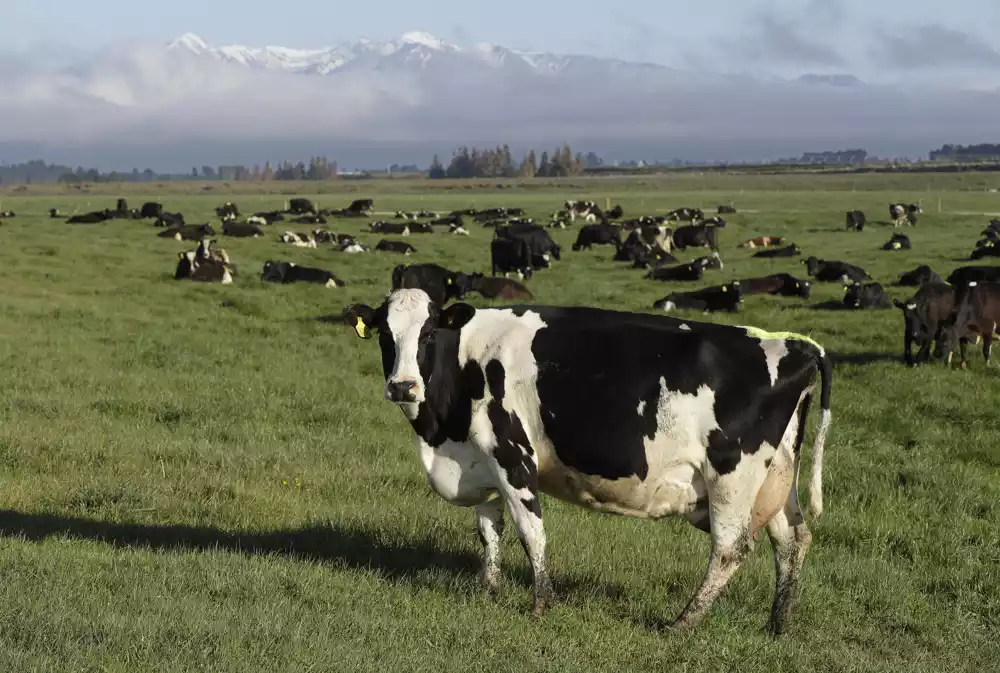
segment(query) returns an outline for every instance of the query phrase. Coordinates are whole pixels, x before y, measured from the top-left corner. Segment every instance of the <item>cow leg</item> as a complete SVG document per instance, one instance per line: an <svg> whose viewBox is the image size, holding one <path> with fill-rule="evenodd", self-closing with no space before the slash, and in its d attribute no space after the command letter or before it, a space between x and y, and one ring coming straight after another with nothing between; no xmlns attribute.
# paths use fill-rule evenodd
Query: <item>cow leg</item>
<svg viewBox="0 0 1000 673"><path fill-rule="evenodd" d="M993 335L996 329L996 324L992 323L992 329L983 332L983 353L987 367L990 365L991 349Z"/></svg>
<svg viewBox="0 0 1000 673"><path fill-rule="evenodd" d="M784 509L777 514L768 524L767 528L772 546L776 577L775 591L768 629L774 635L781 635L787 627L792 608L798 592L798 587L806 554L812 541L812 535L804 520L795 487L793 488Z"/></svg>
<svg viewBox="0 0 1000 673"><path fill-rule="evenodd" d="M960 361L960 365L961 369L967 369L967 353L968 339L964 337L959 340L960 355L961 357Z"/></svg>
<svg viewBox="0 0 1000 673"><path fill-rule="evenodd" d="M477 531L483 547L483 563L480 575L481 580L488 592L494 594L498 590L501 576L499 563L500 545L504 528L504 507L503 500L498 497L492 500L476 506Z"/></svg>

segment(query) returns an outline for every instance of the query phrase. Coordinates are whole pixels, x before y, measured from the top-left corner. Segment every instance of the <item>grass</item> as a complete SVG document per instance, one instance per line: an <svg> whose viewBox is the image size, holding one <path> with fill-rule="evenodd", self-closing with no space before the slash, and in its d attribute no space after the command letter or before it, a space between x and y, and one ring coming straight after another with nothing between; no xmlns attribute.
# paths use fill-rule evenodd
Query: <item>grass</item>
<svg viewBox="0 0 1000 673"><path fill-rule="evenodd" d="M471 237L412 236L419 253L410 258L289 248L271 240L220 240L241 271L232 287L172 281L175 255L194 246L157 238L148 222L74 226L47 219L46 211L113 207L113 194L34 186L2 198L19 216L0 225L0 354L7 375L0 402L0 668L7 671L397 671L611 671L687 670L796 671L992 671L1000 660L1000 465L997 374L975 358L966 373L938 365L909 371L900 362L902 321L898 311L842 312L815 307L843 296L837 285L819 285L810 301L751 296L742 314L713 316L710 320L809 333L836 356L833 423L826 461L826 513L811 526L815 535L791 632L778 641L763 634L774 577L767 542L760 543L697 632L682 636L661 630L691 597L706 567L709 538L681 521L647 522L594 514L546 498L542 500L558 602L543 620L530 619L530 573L512 533L503 542L505 588L496 602L481 593L475 576L479 550L471 512L442 503L425 485L408 425L392 405L382 402L378 346L314 319L356 301L379 302L396 263L434 261L458 269L488 271L488 230L474 229ZM962 264L987 217L1000 203L985 190L995 175L961 176L807 176L581 180L496 187L399 180L320 186L320 205L339 206L355 196L374 196L377 211L517 204L542 218L568 197L608 198L635 214L734 201L743 210L721 234L724 267L693 287L785 270L804 277L801 260L754 260L735 244L755 234L787 235L808 254L858 263L884 283L923 262L943 275ZM645 310L675 286L642 280L642 273L610 263L611 250L569 253L573 230L554 233L565 248L564 260L529 283L540 302ZM880 252L891 230L874 224L861 234L842 232L845 209L862 207L872 219L885 219L889 201L922 199L926 207L909 252ZM344 290L262 284L258 273L266 259L287 259L329 268L350 283ZM171 193L126 191L134 205L156 195L194 222L207 221L226 194L170 184ZM245 210L278 208L286 196L243 184L236 200ZM331 228L354 233L363 222L343 220Z"/></svg>

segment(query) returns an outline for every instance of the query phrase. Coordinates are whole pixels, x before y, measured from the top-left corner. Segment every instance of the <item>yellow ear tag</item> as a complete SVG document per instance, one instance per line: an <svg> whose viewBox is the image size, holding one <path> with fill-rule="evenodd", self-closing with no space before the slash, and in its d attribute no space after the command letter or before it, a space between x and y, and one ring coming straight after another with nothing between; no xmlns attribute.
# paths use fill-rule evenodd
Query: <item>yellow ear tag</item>
<svg viewBox="0 0 1000 673"><path fill-rule="evenodd" d="M362 319L359 315L355 328L356 332L359 338L365 339L369 338L367 327Z"/></svg>
<svg viewBox="0 0 1000 673"><path fill-rule="evenodd" d="M723 292L727 292L728 291L728 287L727 286L723 286L722 289Z"/></svg>

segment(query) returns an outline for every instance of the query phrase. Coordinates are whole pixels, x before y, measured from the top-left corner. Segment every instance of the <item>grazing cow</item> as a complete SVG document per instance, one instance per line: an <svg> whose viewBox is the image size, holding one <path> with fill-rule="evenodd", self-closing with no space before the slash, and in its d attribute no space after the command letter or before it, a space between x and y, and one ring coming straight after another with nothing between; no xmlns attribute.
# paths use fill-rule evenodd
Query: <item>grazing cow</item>
<svg viewBox="0 0 1000 673"><path fill-rule="evenodd" d="M757 531L766 527L774 549L776 579L769 628L776 635L786 629L811 536L800 507L796 484L808 410L819 379L821 419L813 446L812 512L822 513L822 457L830 422L831 362L821 346L804 336L590 308L529 306L478 310L461 303L442 310L417 289L392 292L378 309L356 304L345 309L340 319L365 339L377 331L387 399L398 404L419 438L420 453L430 487L449 503L476 508L478 530L484 549L481 577L487 589L495 590L500 579L499 555L505 510L510 515L533 570L533 614L542 616L551 597L540 492L598 511L655 519L679 514L713 537L707 572L696 593L672 625L679 630L695 628L752 549Z"/></svg>
<svg viewBox="0 0 1000 673"><path fill-rule="evenodd" d="M576 242L572 246L573 251L590 250L593 245L614 245L618 247L622 245L620 234L621 230L620 226L602 223L598 224L586 225L580 229Z"/></svg>
<svg viewBox="0 0 1000 673"><path fill-rule="evenodd" d="M581 217L586 221L592 223L603 217L601 210L597 204L593 201L585 201L567 200L564 205L564 209L567 214L570 221L574 223L577 217Z"/></svg>
<svg viewBox="0 0 1000 673"><path fill-rule="evenodd" d="M240 211L237 205L230 201L227 201L226 203L219 207L214 208L217 216L223 219L235 219L240 217Z"/></svg>
<svg viewBox="0 0 1000 673"><path fill-rule="evenodd" d="M863 231L866 224L866 217L864 212L860 210L846 211L846 230L854 230L859 232Z"/></svg>
<svg viewBox="0 0 1000 673"><path fill-rule="evenodd" d="M395 223L384 221L376 221L369 224L369 229L371 233L385 233L406 236L410 235L410 228L409 224L401 223Z"/></svg>
<svg viewBox="0 0 1000 673"><path fill-rule="evenodd" d="M51 208L49 211L50 218L54 219L59 218L63 218L64 216L59 210L58 208Z"/></svg>
<svg viewBox="0 0 1000 673"><path fill-rule="evenodd" d="M296 215L314 214L314 215L318 214L315 206L311 200L303 198L291 198L288 202L285 212Z"/></svg>
<svg viewBox="0 0 1000 673"><path fill-rule="evenodd" d="M674 292L655 302L653 308L667 312L677 309L688 310L699 310L705 313L719 311L738 312L744 299L739 281L735 281L724 285L714 286L688 292Z"/></svg>
<svg viewBox="0 0 1000 673"><path fill-rule="evenodd" d="M480 273L467 274L458 273L455 282L462 296L470 292L477 292L485 298L510 300L519 299L533 300L534 296L528 288L522 284L511 279L486 277Z"/></svg>
<svg viewBox="0 0 1000 673"><path fill-rule="evenodd" d="M975 260L981 259L985 257L1000 257L1000 247L992 240L985 239L978 242L976 246L970 255L970 259Z"/></svg>
<svg viewBox="0 0 1000 673"><path fill-rule="evenodd" d="M913 297L904 302L894 300L895 306L903 311L904 319L904 360L908 366L915 366L928 361L931 351L931 342L940 342L942 329L955 308L955 288L942 282L928 282L920 287ZM919 349L915 358L911 352L915 343Z"/></svg>
<svg viewBox="0 0 1000 673"><path fill-rule="evenodd" d="M208 224L201 224L199 225L183 225L166 229L156 235L159 237L166 238L172 238L178 241L186 240L189 241L201 241L203 238L217 235L215 229Z"/></svg>
<svg viewBox="0 0 1000 673"><path fill-rule="evenodd" d="M498 227L494 234L496 238L513 239L523 240L528 244L531 255L531 263L534 268L548 268L551 259L561 260L561 248L554 241L548 232L543 228L533 224L519 223L514 223L504 227Z"/></svg>
<svg viewBox="0 0 1000 673"><path fill-rule="evenodd" d="M730 205L719 205L717 208L717 214L736 214L737 210L734 206Z"/></svg>
<svg viewBox="0 0 1000 673"><path fill-rule="evenodd" d="M989 282L1000 282L1000 267L990 266L966 266L955 269L946 279L949 284L956 288L957 292L962 293L969 284L974 282L978 283Z"/></svg>
<svg viewBox="0 0 1000 673"><path fill-rule="evenodd" d="M772 258L791 257L800 255L801 252L797 245L793 243L785 247L780 248L760 250L752 256L756 258Z"/></svg>
<svg viewBox="0 0 1000 673"><path fill-rule="evenodd" d="M695 208L682 207L671 211L667 213L666 218L667 220L678 221L688 221L693 222L702 220L706 217L704 213L701 209Z"/></svg>
<svg viewBox="0 0 1000 673"><path fill-rule="evenodd" d="M184 225L186 220L181 212L173 213L165 211L161 211L153 225L159 227L170 227Z"/></svg>
<svg viewBox="0 0 1000 673"><path fill-rule="evenodd" d="M883 245L881 249L885 251L910 250L911 248L911 243L907 235L901 234L893 234L892 238Z"/></svg>
<svg viewBox="0 0 1000 673"><path fill-rule="evenodd" d="M898 286L919 286L930 283L943 283L942 278L927 265L920 265L913 270L902 274L896 284Z"/></svg>
<svg viewBox="0 0 1000 673"><path fill-rule="evenodd" d="M1000 283L972 281L965 289L961 298L956 297L956 306L941 332L941 337L936 343L935 357L941 358L947 352L950 366L956 341L959 343L962 369L967 368L967 346L971 336L981 337L983 341L983 354L987 367L990 363L992 341L1000 323Z"/></svg>
<svg viewBox="0 0 1000 673"><path fill-rule="evenodd" d="M108 220L112 219L112 213L108 210L102 211L95 211L78 215L73 215L67 219L67 223L74 224L94 224L106 222Z"/></svg>
<svg viewBox="0 0 1000 673"><path fill-rule="evenodd" d="M917 222L917 216L922 213L921 206L916 204L909 204L898 203L889 205L889 213L894 227L900 226L905 219L913 227Z"/></svg>
<svg viewBox="0 0 1000 673"><path fill-rule="evenodd" d="M231 237L256 238L264 235L264 231L259 225L239 222L225 221L222 225L222 231L223 235Z"/></svg>
<svg viewBox="0 0 1000 673"><path fill-rule="evenodd" d="M279 242L292 245L298 247L317 248L317 242L315 238L307 234L286 231L279 236Z"/></svg>
<svg viewBox="0 0 1000 673"><path fill-rule="evenodd" d="M272 224L278 221L284 221L284 214L280 211L264 211L260 212L254 213L253 218L260 218L267 224ZM250 221L251 217L247 219Z"/></svg>
<svg viewBox="0 0 1000 673"><path fill-rule="evenodd" d="M400 241L394 241L386 239L381 239L375 247L375 250L381 252L389 252L398 254L409 255L417 252L416 248L408 243Z"/></svg>
<svg viewBox="0 0 1000 673"><path fill-rule="evenodd" d="M528 280L532 277L534 267L531 247L528 241L522 238L498 238L492 240L490 249L491 253L491 275L496 276L501 273L505 276L511 272L516 272L520 278Z"/></svg>
<svg viewBox="0 0 1000 673"><path fill-rule="evenodd" d="M893 307L890 299L883 289L882 285L876 282L863 283L855 282L845 288L845 295L843 299L843 305L848 308L855 309L887 309Z"/></svg>
<svg viewBox="0 0 1000 673"><path fill-rule="evenodd" d="M644 278L648 280L667 281L695 281L699 280L703 277L705 268L703 265L692 262L672 267L660 267L652 269Z"/></svg>
<svg viewBox="0 0 1000 673"><path fill-rule="evenodd" d="M776 247L782 245L785 240L783 237L773 236L760 236L755 238L749 239L736 247L749 249L766 248Z"/></svg>
<svg viewBox="0 0 1000 673"><path fill-rule="evenodd" d="M860 267L839 261L820 260L813 256L801 262L807 265L807 274L822 282L841 282L846 285L855 282L871 280L869 274Z"/></svg>
<svg viewBox="0 0 1000 673"><path fill-rule="evenodd" d="M693 225L686 225L679 227L673 231L672 237L673 247L680 250L684 250L689 247L705 247L714 250L718 250L717 228L713 226Z"/></svg>
<svg viewBox="0 0 1000 673"><path fill-rule="evenodd" d="M767 276L739 280L743 295L768 294L775 296L809 298L811 294L811 284L807 281L797 279L786 273L780 273Z"/></svg>
<svg viewBox="0 0 1000 673"><path fill-rule="evenodd" d="M369 198L363 199L356 199L343 211L346 213L368 216L372 213L374 205L373 199Z"/></svg>
<svg viewBox="0 0 1000 673"><path fill-rule="evenodd" d="M408 266L400 264L395 267L392 273L391 280L392 290L407 289L419 289L424 291L431 299L435 303L442 306L452 299L464 299L463 285L457 282L458 273L436 264L417 264Z"/></svg>
<svg viewBox="0 0 1000 673"><path fill-rule="evenodd" d="M156 202L145 202L142 206L139 212L140 217L144 219L158 219L163 212L163 205Z"/></svg>
<svg viewBox="0 0 1000 673"><path fill-rule="evenodd" d="M335 277L329 270L317 268L300 266L295 263L269 260L264 265L261 277L261 281L283 283L304 282L321 284L328 288L337 288L344 287L347 283Z"/></svg>

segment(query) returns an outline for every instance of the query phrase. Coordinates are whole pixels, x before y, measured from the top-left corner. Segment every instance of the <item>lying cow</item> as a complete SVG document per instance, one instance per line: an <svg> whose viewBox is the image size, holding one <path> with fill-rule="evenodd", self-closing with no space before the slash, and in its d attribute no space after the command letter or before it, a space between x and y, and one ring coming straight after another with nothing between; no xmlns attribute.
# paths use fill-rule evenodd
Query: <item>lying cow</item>
<svg viewBox="0 0 1000 673"><path fill-rule="evenodd" d="M169 228L157 234L158 237L165 238L172 238L178 241L199 241L204 238L216 235L215 229L208 224L202 224L200 225L185 225Z"/></svg>
<svg viewBox="0 0 1000 673"><path fill-rule="evenodd" d="M780 248L760 250L752 256L756 258L772 258L791 257L800 255L801 252L797 245L793 243L785 247Z"/></svg>
<svg viewBox="0 0 1000 673"><path fill-rule="evenodd" d="M907 235L899 234L893 234L890 240L883 245L881 249L886 251L911 250L911 243Z"/></svg>
<svg viewBox="0 0 1000 673"><path fill-rule="evenodd" d="M398 254L409 255L417 252L415 247L408 243L400 241L394 241L386 239L382 239L375 245L375 250L379 252L388 252Z"/></svg>
<svg viewBox="0 0 1000 673"><path fill-rule="evenodd" d="M947 278L947 282L956 288L961 292L971 283L975 282L979 283L986 282L1000 282L1000 267L992 266L966 266L955 269Z"/></svg>
<svg viewBox="0 0 1000 673"><path fill-rule="evenodd" d="M338 288L343 287L347 284L336 277L329 271L323 269L300 266L291 262L268 260L264 265L261 277L261 281L283 283L304 282L321 284L328 288Z"/></svg>
<svg viewBox="0 0 1000 673"><path fill-rule="evenodd" d="M573 251L590 250L593 245L611 245L620 246L622 243L620 235L621 229L619 226L602 223L583 226L580 230L576 241L572 247Z"/></svg>
<svg viewBox="0 0 1000 673"><path fill-rule="evenodd" d="M179 260L175 272L174 280L189 279L202 282L214 282L222 284L232 284L234 273L228 261L228 255L223 251L210 250L210 244L206 243L207 239L203 239L197 250L179 254Z"/></svg>
<svg viewBox="0 0 1000 673"><path fill-rule="evenodd" d="M902 274L896 284L898 286L919 286L930 283L943 283L942 278L927 265L921 265L910 271Z"/></svg>
<svg viewBox="0 0 1000 673"><path fill-rule="evenodd" d="M904 302L895 299L893 304L904 312L904 360L908 366L916 366L929 360L932 342L940 343L942 330L955 308L955 291L953 287L941 282L930 282L921 286L913 297ZM914 343L919 347L915 358L912 353Z"/></svg>
<svg viewBox="0 0 1000 673"><path fill-rule="evenodd" d="M410 228L409 224L401 223L395 223L384 221L377 221L369 224L369 229L371 233L386 233L406 236L410 235Z"/></svg>
<svg viewBox="0 0 1000 673"><path fill-rule="evenodd" d="M705 247L714 250L718 250L718 237L717 230L714 226L692 225L686 225L679 227L673 231L672 238L673 247L683 250L689 247Z"/></svg>
<svg viewBox="0 0 1000 673"><path fill-rule="evenodd" d="M16 213L14 211L6 210L2 210L0 213L0 219L8 219L16 217Z"/></svg>
<svg viewBox="0 0 1000 673"><path fill-rule="evenodd" d="M699 310L705 313L719 311L737 312L743 301L743 295L738 280L725 285L710 287L688 292L674 292L655 302L653 308L667 312L677 309L688 310Z"/></svg>
<svg viewBox="0 0 1000 673"><path fill-rule="evenodd" d="M859 210L854 210L846 212L846 229L860 232L863 231L866 224L866 217L864 212Z"/></svg>
<svg viewBox="0 0 1000 673"><path fill-rule="evenodd" d="M51 208L49 211L49 215L51 219L63 218L64 216L59 210L58 208Z"/></svg>
<svg viewBox="0 0 1000 673"><path fill-rule="evenodd" d="M788 297L799 297L807 300L811 294L811 284L807 281L797 279L785 272L762 277L743 279L739 281L743 295L766 294Z"/></svg>
<svg viewBox="0 0 1000 673"><path fill-rule="evenodd" d="M644 279L662 281L696 281L701 279L704 274L705 267L701 264L692 262L672 267L661 267L652 269L645 277Z"/></svg>
<svg viewBox="0 0 1000 673"><path fill-rule="evenodd" d="M272 224L275 222L286 220L282 211L261 211L253 214L252 218L260 218L267 224Z"/></svg>
<svg viewBox="0 0 1000 673"><path fill-rule="evenodd" d="M158 219L163 212L163 205L156 202L145 202L142 206L139 212L140 217L144 219Z"/></svg>
<svg viewBox="0 0 1000 673"><path fill-rule="evenodd" d="M511 300L520 299L533 300L534 296L528 288L519 282L506 278L486 277L480 273L467 274L458 273L455 282L463 296L470 292L476 292L488 299L498 299Z"/></svg>
<svg viewBox="0 0 1000 673"><path fill-rule="evenodd" d="M304 198L292 198L287 203L285 211L287 213L298 215L312 214L314 215L318 214L315 206L311 200Z"/></svg>
<svg viewBox="0 0 1000 673"><path fill-rule="evenodd" d="M892 303L881 285L876 282L863 283L855 282L845 288L845 295L843 299L843 305L848 308L865 310L870 309L887 309L892 307Z"/></svg>
<svg viewBox="0 0 1000 673"><path fill-rule="evenodd" d="M452 299L464 299L463 285L457 284L458 273L436 264L417 264L408 266L400 264L393 269L391 280L391 286L393 290L406 289L419 289L425 292L431 299L435 303L442 306Z"/></svg>
<svg viewBox="0 0 1000 673"><path fill-rule="evenodd" d="M161 211L154 222L154 226L159 227L170 227L185 225L185 218L183 214L179 212L173 213L165 211Z"/></svg>
<svg viewBox="0 0 1000 673"><path fill-rule="evenodd" d="M240 216L240 211L237 205L230 201L228 201L220 207L215 208L216 215L223 220L234 220Z"/></svg>
<svg viewBox="0 0 1000 673"><path fill-rule="evenodd" d="M701 209L695 208L683 207L671 211L667 213L666 218L667 220L678 221L699 221L705 218L705 214Z"/></svg>
<svg viewBox="0 0 1000 673"><path fill-rule="evenodd" d="M747 240L737 246L740 248L752 249L761 248L768 248L780 246L784 243L784 237L774 236L761 236Z"/></svg>
<svg viewBox="0 0 1000 673"><path fill-rule="evenodd" d="M985 238L984 240L977 242L976 246L970 255L970 260L976 260L988 257L1000 257L1000 245L993 241Z"/></svg>
<svg viewBox="0 0 1000 673"><path fill-rule="evenodd" d="M737 210L734 206L730 205L724 205L726 204L717 206L717 214L736 214Z"/></svg>
<svg viewBox="0 0 1000 673"><path fill-rule="evenodd" d="M316 248L317 246L317 240L313 237L307 234L286 231L279 236L278 240L282 243L293 245L297 247Z"/></svg>
<svg viewBox="0 0 1000 673"><path fill-rule="evenodd" d="M72 224L96 224L105 222L113 218L112 217L111 211L105 210L103 211L94 211L78 215L74 215L68 218L65 222Z"/></svg>
<svg viewBox="0 0 1000 673"><path fill-rule="evenodd" d="M967 368L967 346L971 336L981 337L983 341L983 354L987 367L990 363L992 341L1000 326L1000 283L984 282L971 282L966 288L960 300L956 298L957 305L941 331L941 336L936 345L935 356L940 358L947 352L950 366L955 345L958 341L961 359L960 364L962 369Z"/></svg>
<svg viewBox="0 0 1000 673"><path fill-rule="evenodd" d="M846 285L852 282L858 282L872 279L867 272L860 267L847 263L836 261L820 260L814 256L802 261L807 267L808 275L822 282L841 282Z"/></svg>
<svg viewBox="0 0 1000 673"><path fill-rule="evenodd" d="M918 219L918 215L922 213L921 205L915 204L909 204L898 203L889 205L889 214L894 227L900 227L904 220L911 226L916 226Z"/></svg>
<svg viewBox="0 0 1000 673"><path fill-rule="evenodd" d="M259 225L239 222L225 221L222 225L222 232L224 236L239 238L257 238L265 235L263 230Z"/></svg>
<svg viewBox="0 0 1000 673"><path fill-rule="evenodd" d="M327 224L327 220L326 217L318 214L314 215L310 214L297 217L291 219L290 222L294 224L307 224L305 225Z"/></svg>
<svg viewBox="0 0 1000 673"><path fill-rule="evenodd" d="M418 289L393 291L379 308L356 304L345 309L341 319L365 339L377 331L385 382L384 397L397 404L414 429L430 487L449 503L476 508L477 528L484 550L481 577L487 589L495 590L500 580L499 560L505 511L510 517L532 567L533 614L542 616L551 598L540 492L598 511L655 519L678 514L713 536L707 575L672 627L685 631L700 623L731 576L749 555L757 532L766 527L774 548L776 579L769 629L780 634L787 626L810 537L795 487L808 408L820 380L821 421L813 445L812 509L815 515L822 511L822 457L830 422L831 362L822 347L806 337L788 333L777 336L755 328L706 324L660 316L578 307L512 307L479 310L461 302L443 310Z"/></svg>

